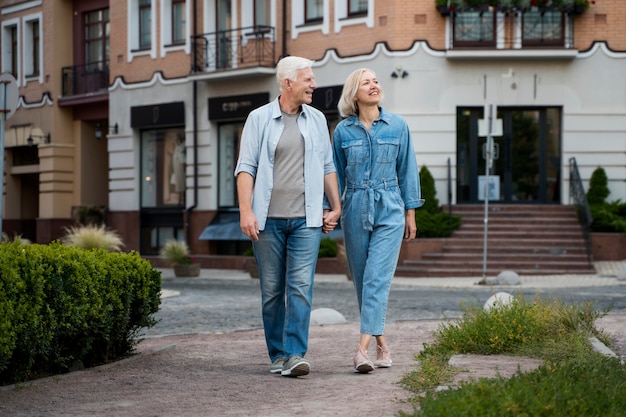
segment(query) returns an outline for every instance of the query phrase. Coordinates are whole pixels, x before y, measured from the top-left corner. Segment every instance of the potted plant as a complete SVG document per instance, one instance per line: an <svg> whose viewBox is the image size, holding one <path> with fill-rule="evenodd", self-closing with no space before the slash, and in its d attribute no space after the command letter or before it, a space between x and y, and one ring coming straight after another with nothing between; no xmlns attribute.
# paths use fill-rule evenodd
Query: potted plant
<svg viewBox="0 0 626 417"><path fill-rule="evenodd" d="M581 14L588 9L591 3L595 3L595 1L583 0L573 0L572 3L573 3L569 9L570 12L575 15Z"/></svg>
<svg viewBox="0 0 626 417"><path fill-rule="evenodd" d="M435 5L441 16L448 16L458 8L462 4L462 0L435 0Z"/></svg>
<svg viewBox="0 0 626 417"><path fill-rule="evenodd" d="M200 273L200 264L194 262L190 255L189 248L185 242L173 239L169 239L163 246L160 251L160 256L169 266L173 267L174 271L176 277L197 277Z"/></svg>

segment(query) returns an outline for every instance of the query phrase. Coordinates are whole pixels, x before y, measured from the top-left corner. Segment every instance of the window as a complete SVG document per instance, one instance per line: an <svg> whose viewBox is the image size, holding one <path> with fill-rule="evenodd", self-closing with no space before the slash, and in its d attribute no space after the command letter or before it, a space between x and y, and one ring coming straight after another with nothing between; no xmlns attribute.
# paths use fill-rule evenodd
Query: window
<svg viewBox="0 0 626 417"><path fill-rule="evenodd" d="M305 23L321 22L323 20L324 0L305 0Z"/></svg>
<svg viewBox="0 0 626 417"><path fill-rule="evenodd" d="M41 61L40 20L33 20L27 21L25 25L25 37L24 42L25 52L25 61L24 59L25 73L26 77L36 77L40 75L41 69L40 67Z"/></svg>
<svg viewBox="0 0 626 417"><path fill-rule="evenodd" d="M186 4L185 0L172 0L172 33L171 38L172 44L184 44L186 37Z"/></svg>
<svg viewBox="0 0 626 417"><path fill-rule="evenodd" d="M340 33L344 27L364 24L369 28L374 28L374 0L335 0L334 11L334 29L335 33Z"/></svg>
<svg viewBox="0 0 626 417"><path fill-rule="evenodd" d="M139 49L150 49L151 47L151 0L139 0Z"/></svg>
<svg viewBox="0 0 626 417"><path fill-rule="evenodd" d="M270 10L271 5L269 0L254 0L254 26L271 26L271 8Z"/></svg>
<svg viewBox="0 0 626 417"><path fill-rule="evenodd" d="M523 29L522 42L523 46L560 46L564 45L564 18L563 12L556 10L530 10L523 13Z"/></svg>
<svg viewBox="0 0 626 417"><path fill-rule="evenodd" d="M468 10L455 13L454 16L453 31L454 47L470 46L495 47L496 43L495 30L495 17L496 13L492 10L481 11L479 10Z"/></svg>
<svg viewBox="0 0 626 417"><path fill-rule="evenodd" d="M141 166L142 178L141 201L142 208L150 207L175 206L184 204L185 179L185 154L184 129L156 129L142 132L142 159Z"/></svg>
<svg viewBox="0 0 626 417"><path fill-rule="evenodd" d="M109 41L110 33L109 8L89 12L85 14L85 62L87 71L101 70L105 68L108 64L110 46Z"/></svg>
<svg viewBox="0 0 626 417"><path fill-rule="evenodd" d="M19 75L19 49L18 26L17 24L7 24L3 25L2 38L2 72L7 72L13 75L17 79L19 80L18 73Z"/></svg>
<svg viewBox="0 0 626 417"><path fill-rule="evenodd" d="M368 11L368 0L348 0L348 17L355 16L360 16L367 15Z"/></svg>

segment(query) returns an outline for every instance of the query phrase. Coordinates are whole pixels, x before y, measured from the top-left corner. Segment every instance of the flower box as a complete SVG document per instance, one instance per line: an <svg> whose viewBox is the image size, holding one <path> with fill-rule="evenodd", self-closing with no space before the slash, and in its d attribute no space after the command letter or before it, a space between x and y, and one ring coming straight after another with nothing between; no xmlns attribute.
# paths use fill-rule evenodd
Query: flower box
<svg viewBox="0 0 626 417"><path fill-rule="evenodd" d="M195 277L199 276L201 268L199 263L192 263L190 264L176 264L173 266L175 277Z"/></svg>

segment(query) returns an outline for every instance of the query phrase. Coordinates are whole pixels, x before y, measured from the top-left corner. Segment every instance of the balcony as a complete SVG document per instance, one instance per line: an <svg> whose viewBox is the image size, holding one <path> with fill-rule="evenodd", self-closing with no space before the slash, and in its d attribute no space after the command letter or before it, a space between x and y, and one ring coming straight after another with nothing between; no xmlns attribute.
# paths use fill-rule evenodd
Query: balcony
<svg viewBox="0 0 626 417"><path fill-rule="evenodd" d="M206 79L236 77L263 74L273 74L276 62L275 51L276 40L274 27L266 26L252 26L197 35L192 37L192 78Z"/></svg>
<svg viewBox="0 0 626 417"><path fill-rule="evenodd" d="M100 61L87 64L63 67L62 70L62 96L59 101L59 105L73 105L93 102L108 101L108 95L109 69L108 61Z"/></svg>
<svg viewBox="0 0 626 417"><path fill-rule="evenodd" d="M442 15L449 19L446 49L447 59L572 59L578 54L574 47L574 14L571 9L555 8L542 8L532 7L524 9L503 9L492 6L458 8Z"/></svg>

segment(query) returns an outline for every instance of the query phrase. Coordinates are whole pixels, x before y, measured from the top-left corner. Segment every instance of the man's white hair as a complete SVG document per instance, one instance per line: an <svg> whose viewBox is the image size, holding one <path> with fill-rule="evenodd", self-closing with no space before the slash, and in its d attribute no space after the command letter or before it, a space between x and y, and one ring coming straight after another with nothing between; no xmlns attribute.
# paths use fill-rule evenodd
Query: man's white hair
<svg viewBox="0 0 626 417"><path fill-rule="evenodd" d="M280 91L282 91L284 86L284 80L287 79L295 81L297 78L297 71L300 70L312 67L314 61L306 58L295 56L288 56L281 59L278 63L276 67L276 76Z"/></svg>

